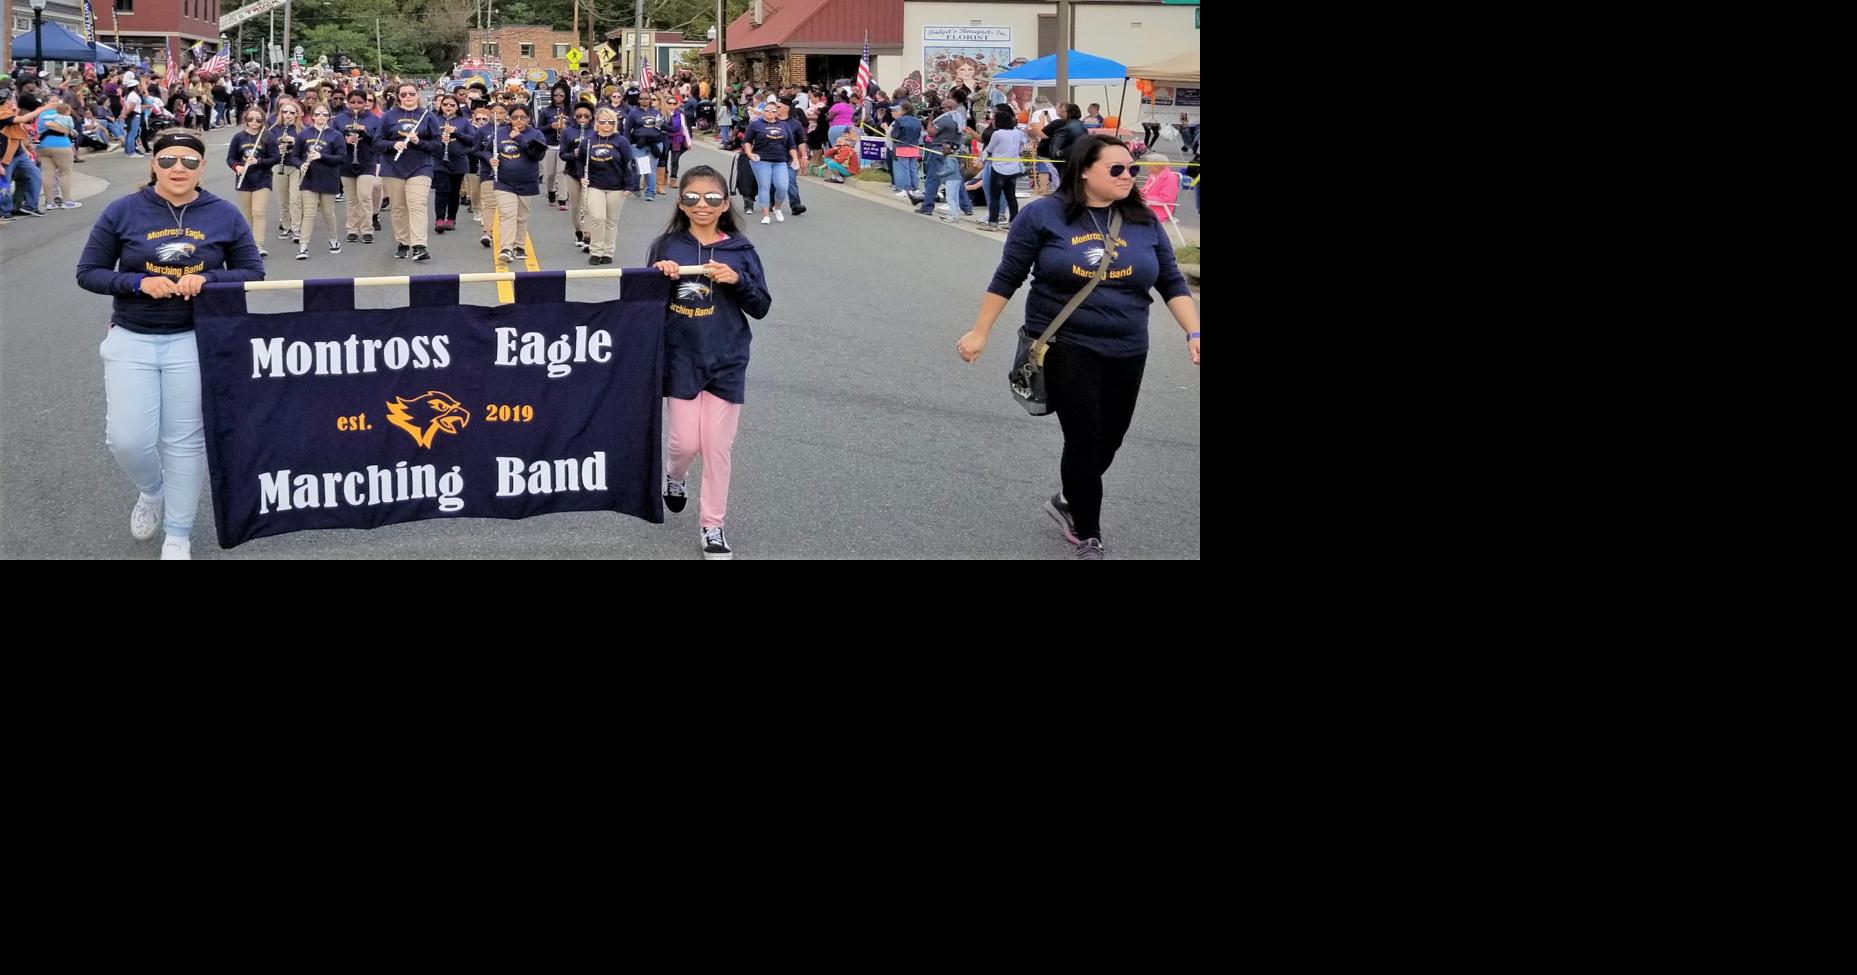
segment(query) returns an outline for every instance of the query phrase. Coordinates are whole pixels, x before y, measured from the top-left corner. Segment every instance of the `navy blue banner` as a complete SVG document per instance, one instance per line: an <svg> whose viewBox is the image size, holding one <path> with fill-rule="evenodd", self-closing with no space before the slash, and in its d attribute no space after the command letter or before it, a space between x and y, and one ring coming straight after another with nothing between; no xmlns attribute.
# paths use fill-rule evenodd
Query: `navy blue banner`
<svg viewBox="0 0 1857 975"><path fill-rule="evenodd" d="M663 330L672 281L654 270L626 271L617 301L568 303L561 272L519 275L515 303L491 307L459 304L459 282L455 276L414 277L409 308L356 310L351 280L306 281L303 312L250 314L241 284L210 285L194 300L214 512L221 546L230 548L251 539L307 529L364 528L435 518L523 518L552 512L610 510L662 524L661 469Z"/></svg>

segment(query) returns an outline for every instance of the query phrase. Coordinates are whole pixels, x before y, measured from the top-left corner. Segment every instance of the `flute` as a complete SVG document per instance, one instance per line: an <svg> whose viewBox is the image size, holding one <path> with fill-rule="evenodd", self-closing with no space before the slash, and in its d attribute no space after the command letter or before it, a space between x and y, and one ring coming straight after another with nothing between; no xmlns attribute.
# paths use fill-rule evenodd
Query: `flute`
<svg viewBox="0 0 1857 975"><path fill-rule="evenodd" d="M429 115L431 109L428 107L422 114L416 122L413 131L409 133L409 137L417 137L417 132L425 117ZM397 162L410 142L403 140L400 146L396 151L394 159Z"/></svg>
<svg viewBox="0 0 1857 975"><path fill-rule="evenodd" d="M447 122L442 127L443 147L442 159L447 163L449 159L449 148L451 141L451 131L454 127Z"/></svg>

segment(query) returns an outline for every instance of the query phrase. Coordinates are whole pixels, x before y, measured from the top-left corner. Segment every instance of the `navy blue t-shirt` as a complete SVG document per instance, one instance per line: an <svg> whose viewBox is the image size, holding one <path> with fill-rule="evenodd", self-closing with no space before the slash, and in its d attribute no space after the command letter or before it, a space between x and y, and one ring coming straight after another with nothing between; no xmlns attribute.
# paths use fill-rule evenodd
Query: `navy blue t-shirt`
<svg viewBox="0 0 1857 975"><path fill-rule="evenodd" d="M1035 336L1043 331L1075 294L1088 283L1106 255L1102 231L1110 224L1110 208L1086 209L1075 222L1066 222L1061 197L1051 196L1028 203L1012 223L1000 263L987 291L1009 299L1030 272L1034 279L1026 302L1023 334ZM1152 292L1158 290L1165 300L1190 295L1186 281L1176 264L1171 242L1157 221L1142 224L1124 222L1119 232L1116 258L1105 280L1096 287L1053 337L1052 342L1067 342L1109 357L1132 357L1147 353Z"/></svg>
<svg viewBox="0 0 1857 975"><path fill-rule="evenodd" d="M762 162L789 162L789 153L794 147L791 131L784 123L777 121L770 123L763 119L756 119L748 125L746 137L748 146Z"/></svg>

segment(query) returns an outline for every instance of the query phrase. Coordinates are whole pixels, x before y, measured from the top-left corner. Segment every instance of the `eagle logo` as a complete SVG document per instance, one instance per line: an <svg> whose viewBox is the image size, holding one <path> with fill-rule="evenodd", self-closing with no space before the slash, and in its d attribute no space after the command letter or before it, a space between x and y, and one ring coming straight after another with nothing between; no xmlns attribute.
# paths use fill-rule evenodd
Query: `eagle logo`
<svg viewBox="0 0 1857 975"><path fill-rule="evenodd" d="M397 130L400 135L404 136L413 132L417 126L417 122L410 119L402 119L397 124Z"/></svg>
<svg viewBox="0 0 1857 975"><path fill-rule="evenodd" d="M1095 247L1087 249L1084 256L1087 264L1093 267L1100 265L1105 253L1105 248L1099 247Z"/></svg>
<svg viewBox="0 0 1857 975"><path fill-rule="evenodd" d="M516 159L520 154L520 146L515 142L504 142L499 147L501 158L510 159Z"/></svg>
<svg viewBox="0 0 1857 975"><path fill-rule="evenodd" d="M166 262L177 262L184 261L193 256L196 251L196 245L188 242L175 242L161 246L158 251L157 259Z"/></svg>
<svg viewBox="0 0 1857 975"><path fill-rule="evenodd" d="M248 143L243 147L242 152L244 158L248 161L254 159L258 151L258 147L256 143Z"/></svg>
<svg viewBox="0 0 1857 975"><path fill-rule="evenodd" d="M707 300L712 292L712 288L707 284L695 281L689 281L681 284L678 290L678 295L680 299L693 301L698 300Z"/></svg>
<svg viewBox="0 0 1857 975"><path fill-rule="evenodd" d="M591 149L590 154L593 159L604 162L609 161L614 157L615 151L613 147L606 145L601 145Z"/></svg>
<svg viewBox="0 0 1857 975"><path fill-rule="evenodd" d="M295 138L290 136L280 136L277 141L278 147L280 151L280 155L287 155L295 145Z"/></svg>
<svg viewBox="0 0 1857 975"><path fill-rule="evenodd" d="M389 421L409 433L422 448L430 448L438 431L453 435L470 422L470 414L457 400L446 393L433 390L408 400L400 396L387 403Z"/></svg>

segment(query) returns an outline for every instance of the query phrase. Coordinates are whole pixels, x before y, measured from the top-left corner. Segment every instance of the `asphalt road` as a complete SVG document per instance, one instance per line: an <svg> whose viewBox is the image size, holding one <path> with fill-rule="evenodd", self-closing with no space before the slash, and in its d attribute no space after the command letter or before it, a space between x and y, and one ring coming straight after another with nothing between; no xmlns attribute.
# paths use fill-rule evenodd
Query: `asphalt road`
<svg viewBox="0 0 1857 975"><path fill-rule="evenodd" d="M1025 292L1014 299L980 362L961 363L953 343L970 325L1003 238L914 215L887 200L802 178L807 215L748 231L767 267L774 301L770 318L758 323L735 459L728 525L738 558L1062 558L1070 552L1040 507L1057 488L1061 435L1055 417L1029 418L1011 400L1004 381ZM0 428L0 554L8 558L155 558L161 541L134 542L125 524L136 493L103 444L104 398L98 348L108 321L110 299L77 288L73 268L101 207L146 179L147 162L111 154L90 158L78 171L109 182L86 206L0 227ZM516 522L479 519L421 522L368 531L300 532L221 550L204 495L194 534L194 558L698 558L696 500L661 527L614 514L558 514ZM1106 481L1105 536L1110 558L1197 558L1200 551L1199 377L1170 314L1157 300L1150 318L1154 345L1132 430ZM432 237L433 260L418 266L393 259L391 230L370 246L348 243L340 256L315 246L310 261L297 262L272 225L267 231L271 279L490 271L494 260L471 231ZM641 266L647 243L669 221L672 203L663 195L653 205L628 199L621 220L619 265ZM536 209L533 251L543 269L583 268L588 260L573 246L568 214ZM403 289L362 289L362 301L387 306L406 302ZM208 167L207 189L229 197L233 178L217 163ZM726 165L727 155L699 146L684 163ZM465 287L466 302L494 303L494 285ZM209 133L209 154L218 161L232 129ZM569 299L598 300L597 283L575 283ZM283 310L297 297L279 292L253 310Z"/></svg>

